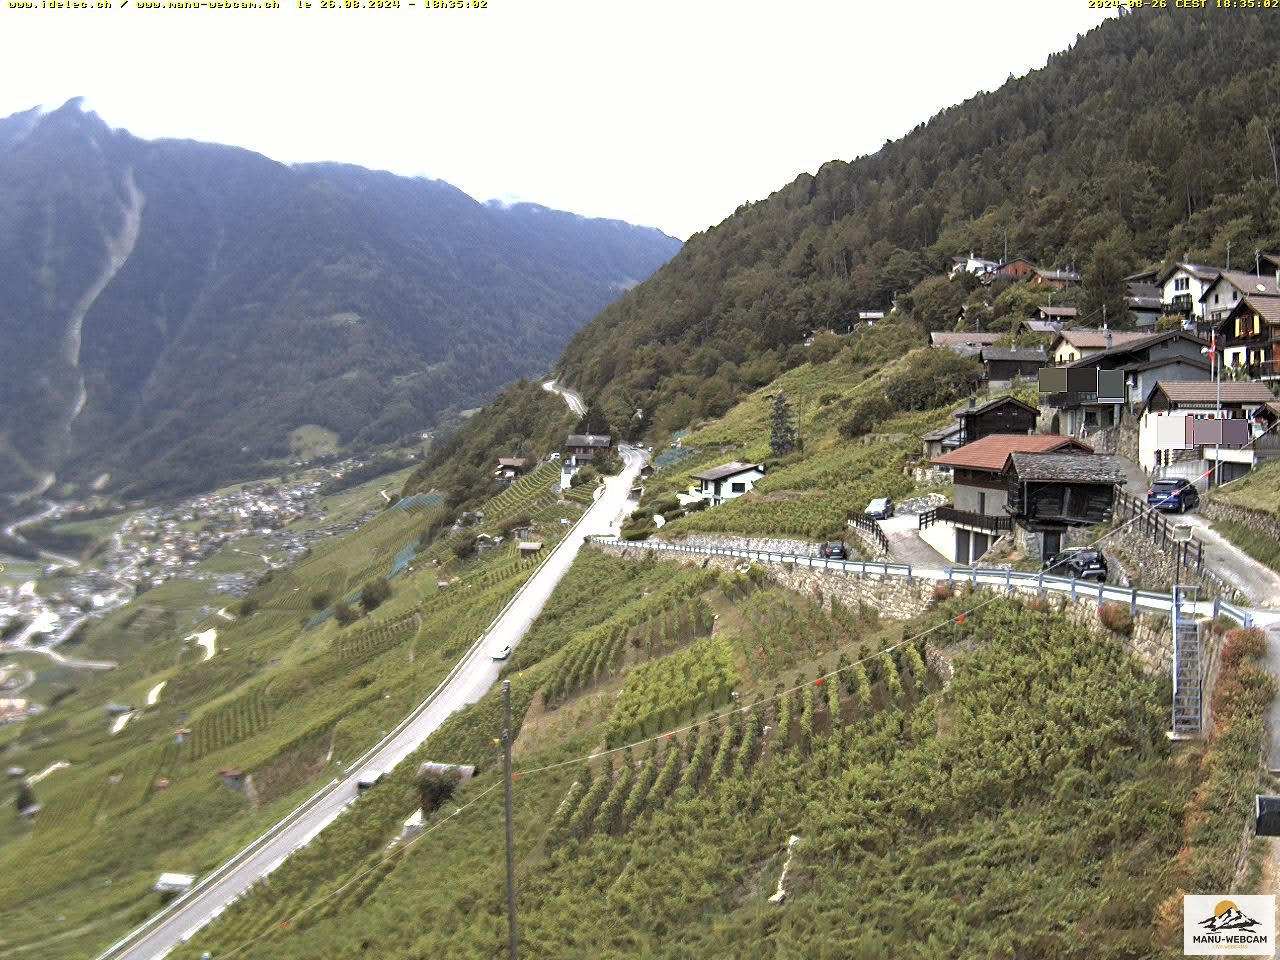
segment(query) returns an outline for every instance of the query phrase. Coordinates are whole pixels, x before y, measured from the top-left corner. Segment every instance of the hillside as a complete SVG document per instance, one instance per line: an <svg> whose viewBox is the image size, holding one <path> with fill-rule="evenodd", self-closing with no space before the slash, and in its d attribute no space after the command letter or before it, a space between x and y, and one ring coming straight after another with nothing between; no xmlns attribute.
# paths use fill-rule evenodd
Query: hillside
<svg viewBox="0 0 1280 960"><path fill-rule="evenodd" d="M108 489L135 494L205 490L293 452L300 428L331 432L345 449L363 448L426 429L442 411L478 407L506 382L545 370L574 331L622 291L642 280L676 251L680 243L652 229L580 217L532 205L480 204L448 184L333 164L286 166L245 150L186 141L144 141L114 129L73 101L50 114L24 113L0 120L0 372L0 493L26 490L56 479L81 486L109 473Z"/></svg>
<svg viewBox="0 0 1280 960"><path fill-rule="evenodd" d="M948 109L869 157L827 163L815 175L803 174L765 199L745 204L721 224L689 239L677 258L607 309L572 340L557 368L564 380L595 401L613 425L638 433L679 428L695 417L720 415L744 392L759 387L801 359L800 339L808 329L846 329L860 309L887 309L896 294L905 313L914 305L905 295L954 255L968 252L1027 257L1045 266L1076 264L1088 284L1175 256L1210 263L1223 262L1229 240L1237 253L1280 245L1280 182L1269 139L1280 124L1280 21L1258 13L1147 9L1108 21L1037 71Z"/></svg>

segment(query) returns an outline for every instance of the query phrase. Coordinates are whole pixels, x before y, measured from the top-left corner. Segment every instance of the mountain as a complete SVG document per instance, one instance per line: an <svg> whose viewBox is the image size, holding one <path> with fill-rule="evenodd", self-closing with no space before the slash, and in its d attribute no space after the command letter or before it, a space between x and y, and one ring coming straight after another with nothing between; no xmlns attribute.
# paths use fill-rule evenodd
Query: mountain
<svg viewBox="0 0 1280 960"><path fill-rule="evenodd" d="M935 328L955 318L912 290L960 253L1022 256L1048 267L1075 264L1095 287L1141 266L1175 258L1211 263L1226 261L1228 242L1238 261L1280 245L1280 68L1280 22L1252 12L1225 18L1210 11L1143 11L1109 20L1038 70L942 112L871 156L825 164L687 241L679 255L647 281L605 309L567 348L557 372L597 405L615 429L671 431L698 417L720 415L740 396L806 358L798 343L808 329L845 329L860 309L886 309L896 299L901 312Z"/></svg>
<svg viewBox="0 0 1280 960"><path fill-rule="evenodd" d="M205 489L290 453L290 432L307 425L330 431L345 448L361 448L426 428L441 411L479 406L506 382L546 369L572 333L621 292L642 280L679 248L679 242L653 229L584 218L531 204L481 204L446 183L335 164L284 165L242 149L188 141L146 141L113 129L75 100L46 115L32 110L0 120L0 341L0 491L16 492L59 480L81 485L107 474L109 487L135 494Z"/></svg>

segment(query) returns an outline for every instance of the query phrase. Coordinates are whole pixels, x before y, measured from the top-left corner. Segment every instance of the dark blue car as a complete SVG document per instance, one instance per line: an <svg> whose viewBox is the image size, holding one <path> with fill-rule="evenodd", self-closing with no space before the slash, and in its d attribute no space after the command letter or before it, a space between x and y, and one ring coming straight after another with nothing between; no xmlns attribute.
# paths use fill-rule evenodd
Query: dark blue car
<svg viewBox="0 0 1280 960"><path fill-rule="evenodd" d="M1147 502L1149 506L1160 510L1181 512L1197 507L1199 499L1198 490L1192 482L1182 478L1167 478L1154 481L1147 492Z"/></svg>

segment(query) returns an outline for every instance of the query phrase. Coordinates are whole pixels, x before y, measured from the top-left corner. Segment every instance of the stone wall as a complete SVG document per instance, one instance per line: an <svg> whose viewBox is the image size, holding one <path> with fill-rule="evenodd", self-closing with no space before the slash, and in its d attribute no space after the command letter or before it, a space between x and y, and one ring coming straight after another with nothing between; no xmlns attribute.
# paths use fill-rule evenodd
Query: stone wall
<svg viewBox="0 0 1280 960"><path fill-rule="evenodd" d="M1280 540L1280 519L1276 514L1266 511L1256 510L1216 500L1203 500L1200 509L1202 514L1212 520L1221 520L1236 523L1261 532L1274 539Z"/></svg>
<svg viewBox="0 0 1280 960"><path fill-rule="evenodd" d="M1175 563L1172 546L1165 547L1159 542L1153 542L1149 534L1136 525L1130 524L1108 538L1108 555L1119 559L1129 574L1140 572L1144 585L1151 589L1169 589L1173 583ZM1199 586L1199 599L1212 599L1216 597L1233 602L1248 602L1245 596L1206 567L1199 571L1184 566L1177 572L1180 584Z"/></svg>
<svg viewBox="0 0 1280 960"><path fill-rule="evenodd" d="M753 538L716 534L690 534L683 536L670 538L668 542L690 547L705 548L733 548L785 553L803 556L819 556L819 544L808 540L772 538Z"/></svg>

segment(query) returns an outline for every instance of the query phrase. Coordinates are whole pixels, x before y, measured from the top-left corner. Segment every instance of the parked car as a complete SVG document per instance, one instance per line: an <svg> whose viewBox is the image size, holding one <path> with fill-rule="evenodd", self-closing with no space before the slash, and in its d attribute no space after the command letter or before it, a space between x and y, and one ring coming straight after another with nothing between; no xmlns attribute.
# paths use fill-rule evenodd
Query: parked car
<svg viewBox="0 0 1280 960"><path fill-rule="evenodd" d="M1156 480L1152 483L1147 493L1147 502L1149 506L1163 510L1182 512L1197 507L1199 500L1199 492L1192 482L1183 478L1166 478Z"/></svg>
<svg viewBox="0 0 1280 960"><path fill-rule="evenodd" d="M1044 564L1044 570L1058 576L1071 577L1105 582L1108 574L1106 559L1100 551L1087 548L1069 548L1060 552Z"/></svg>
<svg viewBox="0 0 1280 960"><path fill-rule="evenodd" d="M509 644L496 649L492 654L492 659L496 661L505 660L510 656L511 648Z"/></svg>
<svg viewBox="0 0 1280 960"><path fill-rule="evenodd" d="M847 551L844 542L834 541L832 542L827 542L822 545L820 553L823 558L844 560L847 559Z"/></svg>
<svg viewBox="0 0 1280 960"><path fill-rule="evenodd" d="M362 794L382 781L384 774L383 770L374 768L366 771L359 776L356 784L358 793Z"/></svg>
<svg viewBox="0 0 1280 960"><path fill-rule="evenodd" d="M891 518L894 514L894 506L893 501L889 498L877 498L872 500L865 511L865 515L874 519L886 519Z"/></svg>

